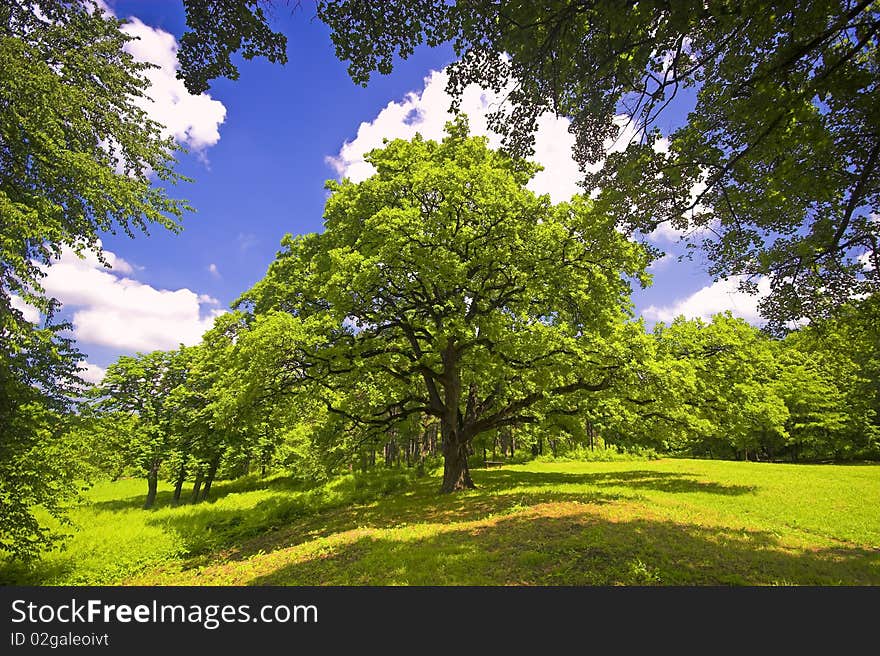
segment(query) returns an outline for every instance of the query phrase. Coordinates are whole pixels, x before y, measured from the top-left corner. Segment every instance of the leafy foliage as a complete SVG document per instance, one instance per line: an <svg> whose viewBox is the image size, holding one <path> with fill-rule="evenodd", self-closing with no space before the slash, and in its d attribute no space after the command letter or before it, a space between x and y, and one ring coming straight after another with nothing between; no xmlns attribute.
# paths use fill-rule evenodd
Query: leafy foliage
<svg viewBox="0 0 880 656"><path fill-rule="evenodd" d="M58 305L43 294L39 283L43 268L67 246L80 254L85 249L98 250L100 233L119 230L131 235L155 224L175 231L186 204L168 197L164 189L152 183L151 175L169 183L182 179L172 171L174 142L161 136L160 127L137 106L148 85L143 73L149 65L136 63L122 48L129 38L119 30L120 22L105 16L91 3L39 0L35 2L10 1L0 6L0 293L0 469L3 501L0 505L0 547L26 559L49 541L32 508L39 504L58 515L65 499L75 492L71 482L78 468L67 460L59 440L66 422L63 415L82 390L77 365L80 356L61 332L67 326L53 322ZM43 313L42 328L25 320L20 308L23 301Z"/></svg>
<svg viewBox="0 0 880 656"><path fill-rule="evenodd" d="M285 35L272 31L268 26L265 7L270 3L260 0L184 0L188 30L182 37L178 58L181 67L178 73L190 93L197 94L208 90L211 81L219 77L235 80L239 77L238 68L232 63L231 56L239 52L247 60L260 56L266 57L271 63L287 63L286 47L287 41Z"/></svg>
<svg viewBox="0 0 880 656"><path fill-rule="evenodd" d="M509 101L490 116L489 126L504 135L506 148L519 156L530 152L539 116L546 111L569 118L576 141L574 156L584 166L605 160L601 171L585 178L586 189L602 188L599 204L626 228L649 232L665 221L686 233L691 244L702 244L714 276L745 275L747 290L757 276L770 275L773 294L761 304L773 327L782 330L801 317L820 319L857 294L875 293L880 285L877 214L880 209L880 95L878 68L880 9L875 1L826 0L806 3L787 0L640 2L636 7L615 2L393 2L374 4L345 0L319 2L318 15L330 26L338 57L348 61L351 79L365 85L372 72L390 73L396 56L407 58L419 44L451 43L461 60L451 65L449 88L457 102L467 85L474 83L506 93ZM666 135L668 148L656 148L670 103L689 86L696 91L696 105L683 126ZM619 112L626 115L639 138L623 152L605 157L607 142L620 136Z"/></svg>
<svg viewBox="0 0 880 656"><path fill-rule="evenodd" d="M645 282L646 251L624 237L582 197L556 206L524 189L536 167L489 150L485 139L468 137L466 122L458 120L441 143L420 139L392 142L368 156L378 173L360 184L330 182L324 233L284 239L284 248L264 279L241 299L252 308L257 320L242 342L255 339L272 363L266 373L283 389L299 384L325 403L328 411L369 438L420 414L439 420L446 466L445 491L470 486L466 463L473 437L501 426L539 421L542 413L575 413L580 394L608 389L637 354L643 334L639 325L628 324L630 277ZM244 378L265 379L260 361Z"/></svg>

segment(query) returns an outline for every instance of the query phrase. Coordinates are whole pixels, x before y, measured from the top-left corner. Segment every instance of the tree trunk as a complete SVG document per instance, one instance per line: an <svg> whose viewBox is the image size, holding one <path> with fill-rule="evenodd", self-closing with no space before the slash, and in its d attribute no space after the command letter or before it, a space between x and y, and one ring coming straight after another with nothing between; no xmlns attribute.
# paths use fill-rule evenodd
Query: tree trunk
<svg viewBox="0 0 880 656"><path fill-rule="evenodd" d="M468 443L461 440L458 431L450 430L448 435L444 434L443 441L444 469L443 482L441 488L441 493L450 493L456 491L476 488L471 478L468 465Z"/></svg>
<svg viewBox="0 0 880 656"><path fill-rule="evenodd" d="M185 460L180 466L177 477L173 496L173 500L174 504L179 503L183 485L185 481L186 475L186 471Z"/></svg>
<svg viewBox="0 0 880 656"><path fill-rule="evenodd" d="M397 452L398 452L396 438L393 432L391 437L384 447L384 454L385 466L389 468L394 466L397 459Z"/></svg>
<svg viewBox="0 0 880 656"><path fill-rule="evenodd" d="M208 498L211 488L214 479L219 466L220 456L218 453L211 462L209 470L201 496L201 500L205 500Z"/></svg>
<svg viewBox="0 0 880 656"><path fill-rule="evenodd" d="M198 501L202 483L203 478L203 474L201 468L199 468L194 482L193 489L190 500L191 503L194 503Z"/></svg>
<svg viewBox="0 0 880 656"><path fill-rule="evenodd" d="M147 474L148 492L143 509L149 509L154 505L157 494L159 460L154 460L150 467Z"/></svg>

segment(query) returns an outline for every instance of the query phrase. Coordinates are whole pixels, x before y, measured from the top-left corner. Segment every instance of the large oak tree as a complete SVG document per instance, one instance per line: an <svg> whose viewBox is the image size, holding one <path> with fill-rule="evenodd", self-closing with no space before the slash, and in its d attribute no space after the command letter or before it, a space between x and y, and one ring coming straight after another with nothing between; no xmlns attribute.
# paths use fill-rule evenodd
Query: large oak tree
<svg viewBox="0 0 880 656"><path fill-rule="evenodd" d="M256 343L246 377L269 393L293 389L324 401L326 409L369 438L418 413L435 417L440 423L445 466L442 492L472 487L467 461L474 436L502 426L537 421L548 413L575 414L584 395L610 390L625 378L646 340L640 323L629 323L631 278L643 280L648 257L644 249L615 230L613 220L594 211L589 200L579 197L558 206L524 188L537 167L489 149L484 138L468 137L465 120L449 125L443 142L395 140L367 157L378 172L363 183L330 182L324 233L285 238L282 250L264 278L240 300L256 317L252 330L242 336L242 349Z"/></svg>

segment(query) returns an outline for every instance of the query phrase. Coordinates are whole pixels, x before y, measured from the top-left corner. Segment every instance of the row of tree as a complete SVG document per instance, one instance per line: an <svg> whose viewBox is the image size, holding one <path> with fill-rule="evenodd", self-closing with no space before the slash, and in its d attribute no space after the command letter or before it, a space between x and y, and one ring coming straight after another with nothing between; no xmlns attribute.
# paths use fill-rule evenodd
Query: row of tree
<svg viewBox="0 0 880 656"><path fill-rule="evenodd" d="M163 127L140 109L150 83L144 73L150 65L138 63L122 48L132 39L119 29L122 22L100 13L93 4L58 0L11 0L0 3L0 551L31 558L54 539L33 511L36 506L63 520L64 506L76 496L83 475L68 435L78 420L74 411L84 388L78 364L82 357L64 331L69 326L57 320L58 303L46 295L40 284L45 268L66 247L78 252L100 249L101 233L116 231L133 235L153 224L174 230L187 203L172 198L154 179L173 182L181 178L173 171L176 144L162 135Z"/></svg>
<svg viewBox="0 0 880 656"><path fill-rule="evenodd" d="M803 329L781 340L770 338L742 320L718 314L709 322L679 318L668 326L660 324L647 337L653 348L638 387L627 397L598 393L575 415L549 413L536 422L528 421L476 434L467 454L492 452L492 459L520 453L562 455L585 448L653 449L658 452L699 457L800 462L863 460L880 458L880 389L877 384L877 302L851 309L847 318L821 330ZM250 408L243 406L228 383L247 372L231 369L207 378L204 366L208 345L122 357L109 368L93 414L75 424L77 451L93 471L115 478L124 475L145 476L148 488L145 507L153 506L160 477L175 484L172 501L206 500L216 476L229 477L283 470L301 478L319 480L337 471L395 466L420 467L442 454L438 422L421 413L392 425L384 432L360 430L331 419L316 404L309 408L285 394ZM205 386L197 397L189 386L197 379ZM192 483L191 494L181 495L185 482Z"/></svg>

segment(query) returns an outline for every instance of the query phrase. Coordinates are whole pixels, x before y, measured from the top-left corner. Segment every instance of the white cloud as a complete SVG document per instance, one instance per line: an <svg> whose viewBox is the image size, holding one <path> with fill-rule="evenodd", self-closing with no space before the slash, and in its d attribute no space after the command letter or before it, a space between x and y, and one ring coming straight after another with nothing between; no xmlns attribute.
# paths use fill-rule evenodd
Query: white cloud
<svg viewBox="0 0 880 656"><path fill-rule="evenodd" d="M255 234L251 233L239 233L237 236L237 240L239 247L241 251L245 251L256 246L259 242L259 240Z"/></svg>
<svg viewBox="0 0 880 656"><path fill-rule="evenodd" d="M208 270L211 275L216 278L220 278L222 276L221 275L217 266L215 263L210 263L208 267Z"/></svg>
<svg viewBox="0 0 880 656"><path fill-rule="evenodd" d="M72 320L75 337L81 342L123 349L145 351L176 348L180 343L191 345L200 342L203 333L210 328L215 317L224 312L216 308L202 310L202 305L219 305L216 299L184 288L176 290L158 289L129 277L116 275L102 266L93 253L81 260L71 249L65 249L59 259L45 269L46 275L42 282L47 293L62 302L66 309L74 309ZM126 262L109 251L105 251L106 258L117 265Z"/></svg>
<svg viewBox="0 0 880 656"><path fill-rule="evenodd" d="M678 241L683 237L688 234L688 229L681 229L673 227L668 221L659 224L655 230L648 234L648 238L655 243L666 242L674 243Z"/></svg>
<svg viewBox="0 0 880 656"><path fill-rule="evenodd" d="M681 315L690 318L710 319L712 315L722 312L729 311L734 315L754 324L762 323L757 304L770 293L770 283L768 278L761 278L758 283L758 294L750 294L739 291L738 287L741 277L730 277L716 282L699 290L686 298L680 299L667 306L650 306L643 311L643 315L647 320L669 322Z"/></svg>
<svg viewBox="0 0 880 656"><path fill-rule="evenodd" d="M80 364L80 377L84 380L91 383L98 384L101 382L106 372L106 369L97 365L85 361Z"/></svg>
<svg viewBox="0 0 880 656"><path fill-rule="evenodd" d="M21 312L25 320L31 323L38 323L40 320L40 313L38 309L28 303L18 295L12 294L10 299L11 307Z"/></svg>
<svg viewBox="0 0 880 656"><path fill-rule="evenodd" d="M179 66L177 58L178 44L174 36L164 30L147 25L132 15L120 28L122 32L134 38L122 47L137 61L154 64L157 68L150 68L141 73L150 82L144 97L136 98L135 103L154 120L164 126L163 136L171 137L180 144L189 147L207 165L206 149L220 140L219 127L225 120L226 110L224 105L207 94L192 95L187 91L183 82L175 77ZM103 146L116 158L116 172L122 175L126 169L118 144L111 142L103 142ZM102 0L95 0L102 11L110 16L117 16L110 4Z"/></svg>
<svg viewBox="0 0 880 656"><path fill-rule="evenodd" d="M337 155L326 159L340 177L347 177L356 182L362 181L374 173L374 168L364 160L364 155L373 149L382 147L384 138L391 140L396 138L411 139L417 132L427 139L442 140L445 123L454 117L449 111L451 96L445 91L448 77L445 72L432 71L424 80L424 89L420 92L410 92L401 102L391 102L370 122L361 122L355 139L344 144ZM568 130L570 122L547 113L539 118L535 138L535 154L530 158L545 167L528 185L537 194L549 194L553 202L565 201L584 190L577 183L584 178L572 156L574 137ZM498 109L507 92L495 93L472 84L465 89L461 102L461 111L468 116L471 134L489 137L489 147L498 148L501 144L501 137L487 128L486 114ZM622 131L617 139L605 145L609 152L623 150L636 136L636 131L622 116L615 120ZM590 169L597 170L601 163Z"/></svg>
<svg viewBox="0 0 880 656"><path fill-rule="evenodd" d="M140 62L151 62L159 67L146 70L144 74L151 83L147 93L149 99L141 101L141 106L152 118L166 127L166 133L174 138L177 142L188 146L198 153L203 154L205 149L217 143L220 139L219 126L225 121L226 107L208 94L192 95L187 91L182 81L176 78L178 66L177 56L178 44L174 36L163 30L146 25L135 16L120 28L123 32L137 38L125 45L124 49Z"/></svg>
<svg viewBox="0 0 880 656"><path fill-rule="evenodd" d="M74 258L78 259L85 265L92 268L108 268L115 273L126 274L132 274L136 267L111 251L103 250L102 256L107 265L102 264L94 251L86 250L82 251L82 259L78 258L72 250L66 249L63 252L63 257L68 258ZM97 242L98 249L103 247L102 241L99 239Z"/></svg>

